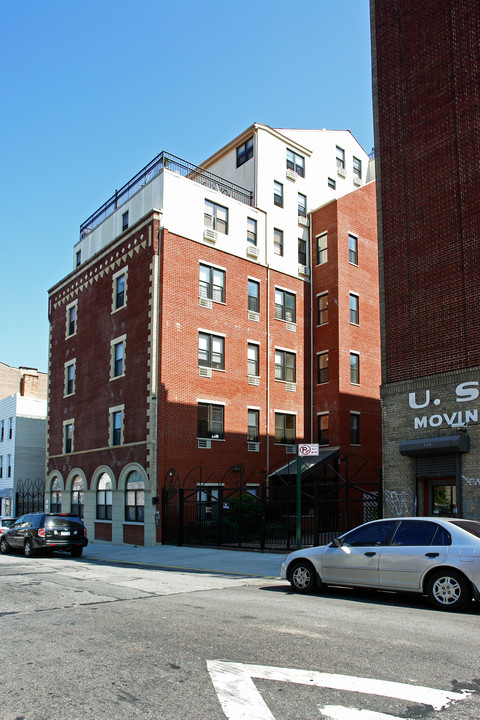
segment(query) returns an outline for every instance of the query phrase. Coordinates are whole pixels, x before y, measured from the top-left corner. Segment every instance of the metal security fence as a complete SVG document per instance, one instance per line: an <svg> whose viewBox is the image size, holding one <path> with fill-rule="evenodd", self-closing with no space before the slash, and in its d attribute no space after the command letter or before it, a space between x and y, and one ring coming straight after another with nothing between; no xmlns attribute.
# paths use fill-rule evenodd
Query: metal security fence
<svg viewBox="0 0 480 720"><path fill-rule="evenodd" d="M162 542L166 544L217 546L276 551L295 549L297 521L297 489L293 466L274 469L265 478L242 464L231 467L220 479L211 468L204 466L193 468L182 481L173 468L167 476L162 498ZM325 543L361 523L381 517L381 492L379 472L369 461L358 456L343 456L334 459L319 469L302 463L301 498L301 544L305 546Z"/></svg>
<svg viewBox="0 0 480 720"><path fill-rule="evenodd" d="M15 514L17 517L27 513L44 511L44 481L40 478L35 479L20 479L17 481L15 497Z"/></svg>

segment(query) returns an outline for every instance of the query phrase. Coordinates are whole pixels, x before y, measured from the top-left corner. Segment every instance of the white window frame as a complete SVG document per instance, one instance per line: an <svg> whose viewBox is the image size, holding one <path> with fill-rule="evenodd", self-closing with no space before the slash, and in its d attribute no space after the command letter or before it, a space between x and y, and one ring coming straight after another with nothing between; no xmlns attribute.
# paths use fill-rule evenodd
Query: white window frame
<svg viewBox="0 0 480 720"><path fill-rule="evenodd" d="M76 390L76 360L75 358L65 363L64 370L64 397L68 397L74 395ZM72 391L68 393L68 386L69 380L68 376L69 368L73 368L72 387Z"/></svg>
<svg viewBox="0 0 480 720"><path fill-rule="evenodd" d="M74 450L75 421L73 417L64 421L62 425L62 454L73 454ZM71 431L71 447L70 451L67 451L67 440L66 431L68 426L71 426L72 430Z"/></svg>
<svg viewBox="0 0 480 720"><path fill-rule="evenodd" d="M125 406L126 405L122 404L109 408L109 440L108 445L112 447L118 447L124 444L124 424ZM114 417L116 413L120 413L121 424L120 425L120 443L114 443L114 435L115 431L114 422Z"/></svg>
<svg viewBox="0 0 480 720"><path fill-rule="evenodd" d="M111 348L110 371L110 379L111 381L125 376L126 366L126 341L127 335L125 334L112 340L111 341ZM122 362L122 373L117 375L115 373L115 366L116 362L115 355L115 349L117 345L122 345L123 349Z"/></svg>
<svg viewBox="0 0 480 720"><path fill-rule="evenodd" d="M328 232L324 232L316 235L316 265L319 266L324 264L328 262ZM320 249L319 244L321 239L325 238L325 247ZM321 259L324 257L326 259Z"/></svg>
<svg viewBox="0 0 480 720"><path fill-rule="evenodd" d="M118 271L113 275L112 280L112 314L117 312L121 310L126 307L127 303L127 296L128 274L128 266L125 266L124 268ZM123 304L117 307L117 285L118 279L123 275L124 277L124 299Z"/></svg>
<svg viewBox="0 0 480 720"><path fill-rule="evenodd" d="M66 321L65 338L67 339L72 337L77 334L78 320L78 298L76 300L70 303L66 307ZM69 332L71 323L70 318L70 313L73 308L75 312L74 323L74 328L73 332Z"/></svg>

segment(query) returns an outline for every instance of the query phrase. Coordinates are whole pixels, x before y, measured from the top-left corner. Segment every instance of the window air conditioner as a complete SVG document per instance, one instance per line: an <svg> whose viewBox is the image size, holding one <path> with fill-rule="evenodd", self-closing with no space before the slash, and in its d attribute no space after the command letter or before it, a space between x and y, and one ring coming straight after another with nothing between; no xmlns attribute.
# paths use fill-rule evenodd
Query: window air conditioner
<svg viewBox="0 0 480 720"><path fill-rule="evenodd" d="M296 392L296 384L294 383L286 383L286 391L289 392Z"/></svg>
<svg viewBox="0 0 480 720"><path fill-rule="evenodd" d="M208 298L201 297L200 300L200 306L207 309L212 309L212 300Z"/></svg>
<svg viewBox="0 0 480 720"><path fill-rule="evenodd" d="M259 248L249 243L247 246L247 248L246 252L248 256L257 258L259 255Z"/></svg>
<svg viewBox="0 0 480 720"><path fill-rule="evenodd" d="M298 273L301 275L308 277L310 276L310 270L307 266L301 265L299 265L298 268Z"/></svg>
<svg viewBox="0 0 480 720"><path fill-rule="evenodd" d="M298 224L304 227L309 227L309 221L308 217L298 215Z"/></svg>
<svg viewBox="0 0 480 720"><path fill-rule="evenodd" d="M248 375L248 384L251 385L255 386L259 386L259 382L260 378L257 376Z"/></svg>
<svg viewBox="0 0 480 720"><path fill-rule="evenodd" d="M248 320L259 322L260 316L258 312L250 311L248 311Z"/></svg>
<svg viewBox="0 0 480 720"><path fill-rule="evenodd" d="M296 324L287 322L286 325L286 330L289 331L296 332Z"/></svg>
<svg viewBox="0 0 480 720"><path fill-rule="evenodd" d="M298 176L297 173L293 170L287 167L286 174L287 179L289 179L295 182Z"/></svg>
<svg viewBox="0 0 480 720"><path fill-rule="evenodd" d="M217 239L218 239L218 232L210 228L206 228L205 227L203 236L205 240L208 240L209 242L216 243Z"/></svg>
<svg viewBox="0 0 480 720"><path fill-rule="evenodd" d="M199 367L199 373L200 377L212 378L212 368L204 367Z"/></svg>
<svg viewBox="0 0 480 720"><path fill-rule="evenodd" d="M247 450L250 452L259 452L259 443L257 442L248 442L247 445Z"/></svg>
<svg viewBox="0 0 480 720"><path fill-rule="evenodd" d="M337 175L343 178L346 178L346 172L345 168L339 167L337 167Z"/></svg>
<svg viewBox="0 0 480 720"><path fill-rule="evenodd" d="M199 438L198 441L198 449L211 449L211 440L209 439L203 439Z"/></svg>
<svg viewBox="0 0 480 720"><path fill-rule="evenodd" d="M362 183L361 178L357 177L359 176L354 176L353 181L354 185L357 186L361 186Z"/></svg>
<svg viewBox="0 0 480 720"><path fill-rule="evenodd" d="M296 454L296 446L294 445L287 445L286 448L286 454Z"/></svg>

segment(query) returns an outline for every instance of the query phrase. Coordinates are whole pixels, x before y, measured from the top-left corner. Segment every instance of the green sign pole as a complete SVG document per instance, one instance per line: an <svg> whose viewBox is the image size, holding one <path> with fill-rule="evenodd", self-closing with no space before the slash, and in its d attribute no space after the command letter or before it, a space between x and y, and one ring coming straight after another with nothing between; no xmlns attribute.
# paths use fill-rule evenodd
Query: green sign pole
<svg viewBox="0 0 480 720"><path fill-rule="evenodd" d="M299 447L297 444L296 449L296 465L297 463L296 471L296 511L297 515L296 520L296 546L299 550L301 546L301 477L301 458L299 454Z"/></svg>

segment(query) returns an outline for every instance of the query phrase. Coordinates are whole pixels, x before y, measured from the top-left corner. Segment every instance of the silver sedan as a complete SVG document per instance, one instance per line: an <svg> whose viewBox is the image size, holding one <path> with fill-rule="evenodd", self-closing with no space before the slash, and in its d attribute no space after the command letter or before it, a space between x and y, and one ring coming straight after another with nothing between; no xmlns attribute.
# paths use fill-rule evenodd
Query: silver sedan
<svg viewBox="0 0 480 720"><path fill-rule="evenodd" d="M473 598L480 600L480 522L466 519L427 517L413 517L377 520L360 526L341 536L327 545L302 549L291 553L284 560L281 567L281 577L288 580L295 592L306 593L319 591L326 585L369 588L393 591L404 591L426 594L432 605L438 609L455 611L465 609Z"/></svg>

